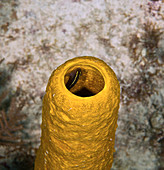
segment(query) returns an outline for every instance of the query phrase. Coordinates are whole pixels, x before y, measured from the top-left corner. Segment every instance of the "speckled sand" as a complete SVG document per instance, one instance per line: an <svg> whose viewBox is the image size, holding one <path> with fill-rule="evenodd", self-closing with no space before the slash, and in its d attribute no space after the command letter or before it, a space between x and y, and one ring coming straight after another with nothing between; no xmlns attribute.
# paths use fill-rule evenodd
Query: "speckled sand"
<svg viewBox="0 0 164 170"><path fill-rule="evenodd" d="M146 63L150 63L146 56L148 49L142 45L137 44L136 51L138 55L137 61L133 61L129 48L131 35L136 34L140 40L144 33L143 25L148 21L160 28L160 30L164 30L164 4L162 1L154 2L147 0L65 0L0 0L0 59L5 58L1 65L2 68L7 68L9 62L19 61L18 66L12 74L12 78L10 84L5 88L12 88L13 92L19 87L26 92L27 96L32 96L33 100L29 97L29 105L24 107L24 111L27 115L30 122L26 130L34 140L38 141L40 138L40 131L42 100L40 96L44 94L48 80L53 70L67 60L79 56L95 56L105 61L115 72L119 80L125 80L125 82L120 84L123 89L124 86L131 88L134 76L140 77L139 70L142 70ZM149 68L143 71L149 73L159 70L159 74L153 77L158 94L153 91L150 97L144 97L139 100L132 99L128 105L122 101L120 105L118 125L116 136L115 152L112 170L155 170L163 166L161 161L162 143L161 139L164 132L162 128L164 121L164 85L164 79L160 78L164 70L162 66L164 62L164 34L161 34L155 53L157 57L158 66L149 64ZM163 133L157 138L159 131ZM152 118L151 123L151 127L149 120L150 116ZM34 148L39 145L34 144ZM121 94L126 96L126 93Z"/></svg>

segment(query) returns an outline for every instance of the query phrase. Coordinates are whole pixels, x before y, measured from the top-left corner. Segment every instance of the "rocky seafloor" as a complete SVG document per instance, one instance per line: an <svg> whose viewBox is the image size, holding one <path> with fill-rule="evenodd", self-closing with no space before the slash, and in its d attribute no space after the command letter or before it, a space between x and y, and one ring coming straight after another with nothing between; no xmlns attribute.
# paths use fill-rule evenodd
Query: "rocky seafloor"
<svg viewBox="0 0 164 170"><path fill-rule="evenodd" d="M47 83L52 71L69 59L80 56L94 56L99 58L106 62L115 72L120 83L121 89L121 100L119 112L118 127L116 133L114 160L112 170L164 170L164 73L164 0L119 0L115 1L109 0L6 0L0 0L0 170L18 170L33 169L36 151L40 143L40 128L42 108L42 99L44 95Z"/></svg>

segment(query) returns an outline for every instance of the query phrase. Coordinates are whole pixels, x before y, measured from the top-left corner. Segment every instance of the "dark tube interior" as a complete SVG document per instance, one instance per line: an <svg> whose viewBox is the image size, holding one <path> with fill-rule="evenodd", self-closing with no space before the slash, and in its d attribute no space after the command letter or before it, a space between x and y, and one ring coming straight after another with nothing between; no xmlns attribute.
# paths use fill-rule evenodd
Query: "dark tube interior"
<svg viewBox="0 0 164 170"><path fill-rule="evenodd" d="M66 87L69 91L75 95L82 97L88 97L93 96L97 94L104 88L105 82L103 77L99 70L98 71L95 67L89 66L76 66L71 68L66 72L66 73L64 77L64 82Z"/></svg>

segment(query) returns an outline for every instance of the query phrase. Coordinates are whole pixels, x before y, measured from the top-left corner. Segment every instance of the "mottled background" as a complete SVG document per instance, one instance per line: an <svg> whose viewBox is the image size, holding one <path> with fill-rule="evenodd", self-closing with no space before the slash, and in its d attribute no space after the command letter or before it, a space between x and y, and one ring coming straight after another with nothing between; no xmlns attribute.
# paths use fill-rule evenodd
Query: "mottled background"
<svg viewBox="0 0 164 170"><path fill-rule="evenodd" d="M121 85L121 101L119 113L118 126L116 134L114 161L112 170L164 170L164 66L164 0L158 0L154 1L146 0L41 0L0 0L0 170L28 170L33 169L35 154L40 142L40 129L42 106L42 100L48 80L53 70L67 60L79 56L94 56L104 60L115 72Z"/></svg>

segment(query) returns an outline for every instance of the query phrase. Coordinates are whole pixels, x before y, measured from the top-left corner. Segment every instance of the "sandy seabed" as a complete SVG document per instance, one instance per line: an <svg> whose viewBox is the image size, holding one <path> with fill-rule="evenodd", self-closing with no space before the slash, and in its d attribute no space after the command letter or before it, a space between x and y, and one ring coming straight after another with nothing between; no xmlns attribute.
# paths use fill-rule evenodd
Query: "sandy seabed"
<svg viewBox="0 0 164 170"><path fill-rule="evenodd" d="M48 80L53 70L66 61L72 58L80 56L94 56L104 60L115 72L121 85L121 100L119 113L118 126L116 134L114 162L111 170L159 170L164 168L164 131L163 127L164 123L164 80L163 76L164 70L164 2L161 0L157 1L143 0L119 0L115 1L109 0L6 0L0 0L0 7L0 77L0 94L7 90L8 94L4 100L10 101L11 96L15 97L17 102L13 102L15 108L20 100L27 100L21 109L21 113L26 115L26 123L22 123L24 133L16 132L16 136L23 135L23 142L27 143L29 152L25 159L30 158L28 165L22 164L24 158L16 160L14 156L22 152L26 152L26 147L21 145L16 147L8 140L0 141L0 169L21 169L24 165L28 169L32 169L34 161L36 148L38 148L40 141L40 131L42 100ZM0 109L6 108L5 115L9 112L7 108L12 106L2 101ZM0 123L0 136L4 139L4 129ZM11 153L6 154L10 147L18 148ZM4 122L1 111L1 118Z"/></svg>

